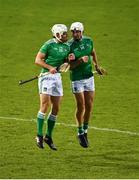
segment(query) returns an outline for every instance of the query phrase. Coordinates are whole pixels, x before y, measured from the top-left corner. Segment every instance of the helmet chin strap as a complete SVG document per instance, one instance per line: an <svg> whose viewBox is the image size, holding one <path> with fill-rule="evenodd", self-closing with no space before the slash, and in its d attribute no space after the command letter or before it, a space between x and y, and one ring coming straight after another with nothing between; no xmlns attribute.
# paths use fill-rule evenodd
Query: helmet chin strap
<svg viewBox="0 0 139 180"><path fill-rule="evenodd" d="M56 36L54 37L58 40L56 41L63 42L61 39L62 35L63 34L59 33L60 37L59 38Z"/></svg>

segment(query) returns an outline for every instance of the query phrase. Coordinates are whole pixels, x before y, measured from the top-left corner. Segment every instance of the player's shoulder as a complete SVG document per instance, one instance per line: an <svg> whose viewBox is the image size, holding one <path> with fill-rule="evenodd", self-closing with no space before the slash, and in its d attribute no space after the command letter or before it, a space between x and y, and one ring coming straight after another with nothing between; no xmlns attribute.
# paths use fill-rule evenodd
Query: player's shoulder
<svg viewBox="0 0 139 180"><path fill-rule="evenodd" d="M43 44L46 45L47 45L55 43L54 39L50 39L48 40Z"/></svg>
<svg viewBox="0 0 139 180"><path fill-rule="evenodd" d="M87 36L83 36L82 39L85 40L93 41L91 37Z"/></svg>
<svg viewBox="0 0 139 180"><path fill-rule="evenodd" d="M50 48L52 43L54 42L53 39L49 39L48 41L44 42L40 49L40 51L46 51L46 49Z"/></svg>
<svg viewBox="0 0 139 180"><path fill-rule="evenodd" d="M70 46L74 43L74 39L73 38L67 41L67 45Z"/></svg>

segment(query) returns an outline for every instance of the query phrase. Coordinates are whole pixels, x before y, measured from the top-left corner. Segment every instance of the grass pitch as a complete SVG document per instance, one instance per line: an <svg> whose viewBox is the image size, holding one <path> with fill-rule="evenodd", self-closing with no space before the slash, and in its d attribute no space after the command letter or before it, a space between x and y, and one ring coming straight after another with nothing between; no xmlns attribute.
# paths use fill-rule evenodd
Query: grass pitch
<svg viewBox="0 0 139 180"><path fill-rule="evenodd" d="M78 179L107 178L128 178L139 178L139 128L138 124L139 106L139 82L139 73L138 69L139 63L139 49L138 20L139 4L138 0L88 0L84 1L80 0L73 1L61 0L57 1L43 0L19 0L15 1L9 0L0 0L0 22L1 26L0 31L0 98L0 135L1 139L0 146L0 178L4 179L31 178L35 179L48 178L74 178ZM90 128L89 133L90 146L87 150L79 146L76 137L76 127L66 125L75 124L74 114L75 106L75 101L70 89L69 73L63 75L64 95L58 120L54 133L54 141L58 148L58 152L53 152L46 146L44 150L41 150L36 147L34 138L36 134L36 123L31 119L35 119L39 106L38 90L36 81L27 84L21 87L17 85L20 79L25 79L39 73L39 68L34 65L34 59L38 50L43 43L51 37L50 29L54 23L64 23L69 27L73 21L80 21L84 23L85 27L85 34L93 38L99 61L107 70L109 75L101 79L95 75L96 93L94 109L92 116L90 126L100 128L98 129Z"/></svg>

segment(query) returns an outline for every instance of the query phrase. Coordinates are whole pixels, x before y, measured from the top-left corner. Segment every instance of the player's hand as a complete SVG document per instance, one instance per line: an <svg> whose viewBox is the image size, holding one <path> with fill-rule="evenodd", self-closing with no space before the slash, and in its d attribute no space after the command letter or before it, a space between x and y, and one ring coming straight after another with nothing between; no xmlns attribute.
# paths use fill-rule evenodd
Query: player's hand
<svg viewBox="0 0 139 180"><path fill-rule="evenodd" d="M98 66L99 65L95 65L95 68L98 74L101 75L107 75L107 71L103 68Z"/></svg>
<svg viewBox="0 0 139 180"><path fill-rule="evenodd" d="M70 53L68 57L69 62L70 61L74 61L75 59L75 55L72 53Z"/></svg>
<svg viewBox="0 0 139 180"><path fill-rule="evenodd" d="M84 56L81 58L83 62L87 63L89 58L88 56Z"/></svg>
<svg viewBox="0 0 139 180"><path fill-rule="evenodd" d="M52 74L58 73L57 72L56 68L53 67L49 69L49 72Z"/></svg>

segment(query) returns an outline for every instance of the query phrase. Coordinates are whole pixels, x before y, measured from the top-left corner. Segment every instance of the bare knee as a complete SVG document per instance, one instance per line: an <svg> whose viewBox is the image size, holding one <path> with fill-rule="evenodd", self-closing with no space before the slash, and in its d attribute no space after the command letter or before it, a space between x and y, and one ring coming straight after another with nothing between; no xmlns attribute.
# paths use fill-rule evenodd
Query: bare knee
<svg viewBox="0 0 139 180"><path fill-rule="evenodd" d="M90 112L91 112L93 104L94 96L94 92L87 92L83 93L85 94L85 111Z"/></svg>
<svg viewBox="0 0 139 180"><path fill-rule="evenodd" d="M59 105L53 105L52 107L52 111L50 112L54 115L57 115L59 111L60 107L59 109Z"/></svg>
<svg viewBox="0 0 139 180"><path fill-rule="evenodd" d="M77 112L82 113L84 112L85 108L84 94L82 93L77 94L79 93L75 94L76 101L77 105Z"/></svg>
<svg viewBox="0 0 139 180"><path fill-rule="evenodd" d="M40 106L40 111L44 113L46 113L48 108L49 104L47 101L46 103L42 103Z"/></svg>
<svg viewBox="0 0 139 180"><path fill-rule="evenodd" d="M60 107L60 103L62 98L60 96L56 96L56 97L51 96L52 109L51 112L53 115L57 115L59 111Z"/></svg>
<svg viewBox="0 0 139 180"><path fill-rule="evenodd" d="M82 102L77 102L77 111L81 113L83 113L85 109L85 104Z"/></svg>
<svg viewBox="0 0 139 180"><path fill-rule="evenodd" d="M93 104L93 102L91 101L87 101L89 102L85 103L85 111L91 112Z"/></svg>
<svg viewBox="0 0 139 180"><path fill-rule="evenodd" d="M48 108L50 104L49 98L44 97L46 98L42 97L40 100L40 111L44 113L46 113Z"/></svg>

